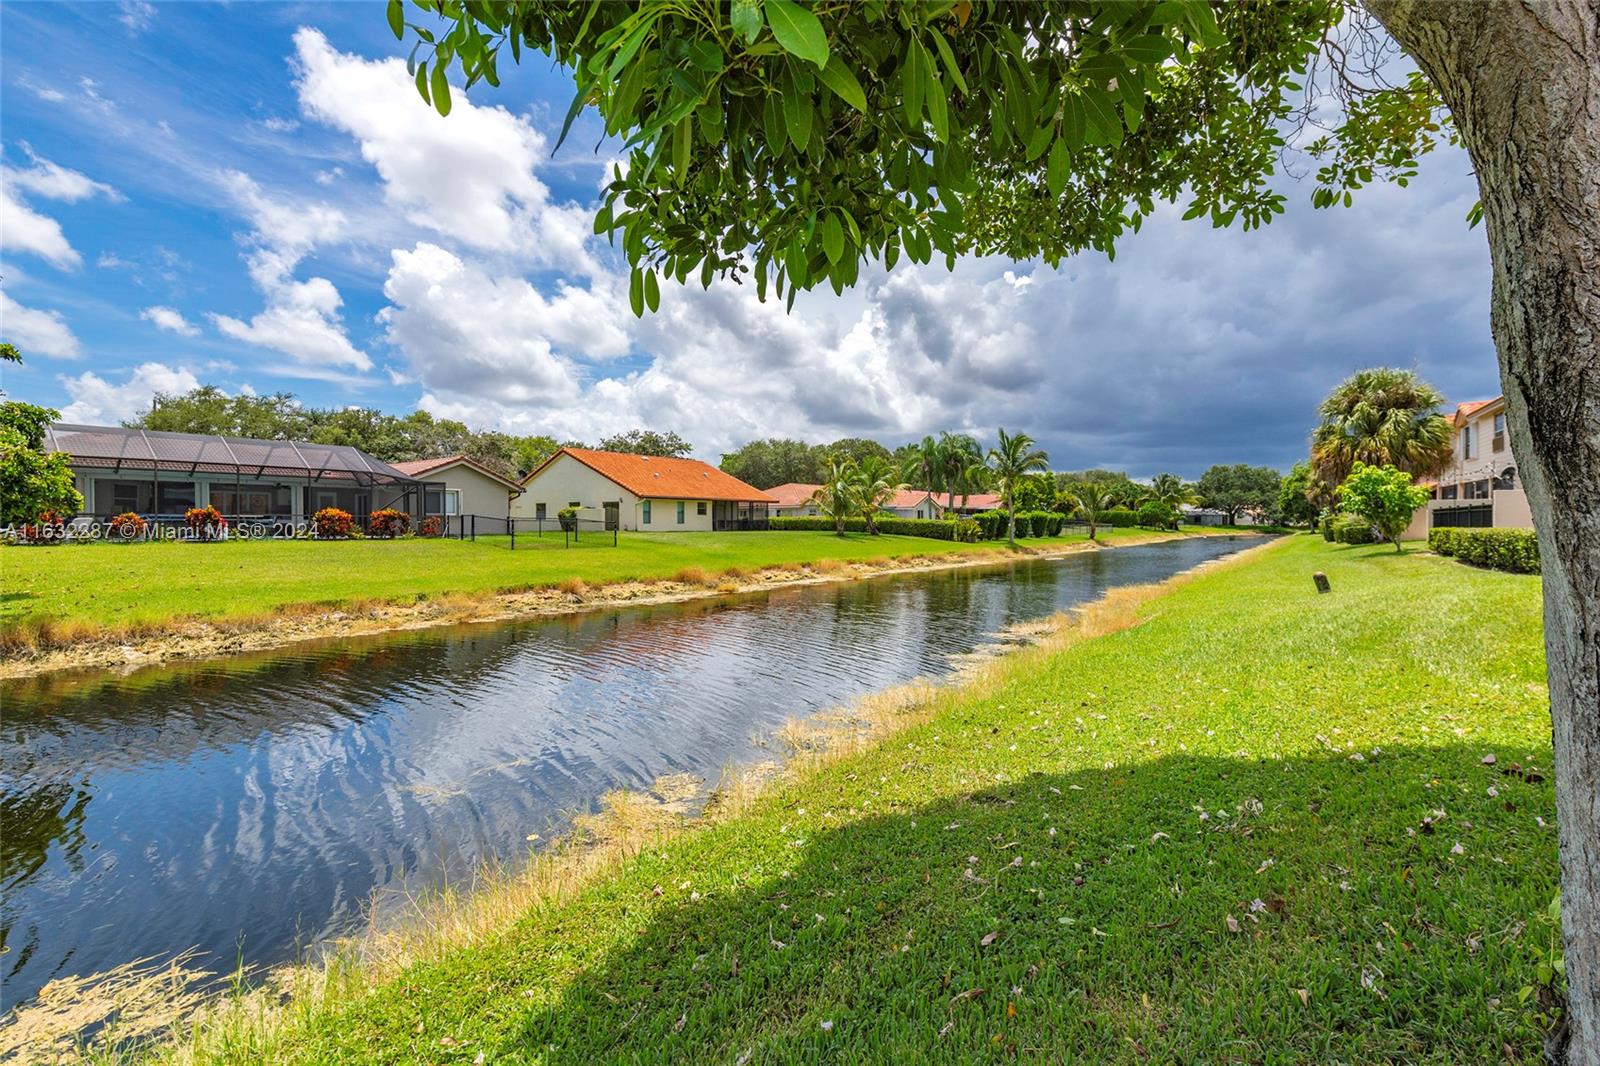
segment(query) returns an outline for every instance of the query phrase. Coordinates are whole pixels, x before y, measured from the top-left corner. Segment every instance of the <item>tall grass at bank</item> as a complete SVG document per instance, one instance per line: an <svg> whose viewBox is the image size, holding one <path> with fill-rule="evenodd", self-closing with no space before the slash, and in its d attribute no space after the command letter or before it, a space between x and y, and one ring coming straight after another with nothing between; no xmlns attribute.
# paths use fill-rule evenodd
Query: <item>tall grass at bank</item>
<svg viewBox="0 0 1600 1066"><path fill-rule="evenodd" d="M1537 578L1470 570L1433 557L1297 537L1205 572L1157 597L1126 593L1089 615L1090 640L1068 628L1036 648L983 667L966 687L914 694L878 717L902 729L874 728L832 753L812 753L765 791L738 794L705 829L681 834L651 823L599 870L573 870L453 943L419 925L414 963L334 975L330 994L261 1025L236 1015L168 1054L204 1062L692 1062L1077 1061L1448 1062L1535 1061L1542 1018L1520 995L1557 933L1543 916L1558 878ZM1317 596L1311 571L1326 571L1334 593Z"/></svg>

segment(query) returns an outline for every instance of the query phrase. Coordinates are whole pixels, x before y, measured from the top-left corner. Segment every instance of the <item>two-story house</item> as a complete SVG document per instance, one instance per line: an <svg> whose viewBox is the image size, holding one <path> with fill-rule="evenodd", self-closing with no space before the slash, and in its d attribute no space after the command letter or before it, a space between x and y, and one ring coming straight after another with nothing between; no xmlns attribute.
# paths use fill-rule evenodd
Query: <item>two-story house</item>
<svg viewBox="0 0 1600 1066"><path fill-rule="evenodd" d="M1518 476L1507 429L1504 396L1489 400L1458 404L1454 417L1455 438L1452 461L1432 487L1432 500L1418 512L1407 535L1424 538L1433 527L1498 527L1531 529L1533 525L1529 505Z"/></svg>

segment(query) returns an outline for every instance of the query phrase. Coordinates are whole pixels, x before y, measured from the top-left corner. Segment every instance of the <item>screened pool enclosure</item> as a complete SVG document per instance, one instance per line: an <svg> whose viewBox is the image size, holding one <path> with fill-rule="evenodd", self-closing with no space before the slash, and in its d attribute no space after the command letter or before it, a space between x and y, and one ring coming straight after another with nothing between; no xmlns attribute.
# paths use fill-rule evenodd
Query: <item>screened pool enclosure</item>
<svg viewBox="0 0 1600 1066"><path fill-rule="evenodd" d="M233 523L248 522L285 532L325 507L339 507L363 522L375 510L390 508L410 513L415 521L425 515L428 498L437 499L443 484L417 480L351 446L55 423L46 433L45 449L68 454L78 488L84 498L83 517L103 521L129 510L158 523L180 523L189 507L213 506Z"/></svg>

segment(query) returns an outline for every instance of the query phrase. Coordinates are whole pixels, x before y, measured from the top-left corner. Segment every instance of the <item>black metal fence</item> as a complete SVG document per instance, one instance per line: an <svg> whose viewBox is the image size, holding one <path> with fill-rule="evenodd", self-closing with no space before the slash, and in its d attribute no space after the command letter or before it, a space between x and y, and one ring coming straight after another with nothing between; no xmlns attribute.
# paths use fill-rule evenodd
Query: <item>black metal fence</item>
<svg viewBox="0 0 1600 1066"><path fill-rule="evenodd" d="M1487 528L1493 526L1493 503L1486 502L1457 506L1435 508L1432 513L1432 526L1436 528L1444 527L1457 528Z"/></svg>
<svg viewBox="0 0 1600 1066"><path fill-rule="evenodd" d="M563 546L590 545L618 545L618 523L605 519L574 518L570 519L519 518L467 514L463 515L435 516L440 524L440 537L476 542L480 538L506 538L505 546L515 551L520 539L526 547L531 541L561 538ZM488 543L499 544L498 539L490 539Z"/></svg>

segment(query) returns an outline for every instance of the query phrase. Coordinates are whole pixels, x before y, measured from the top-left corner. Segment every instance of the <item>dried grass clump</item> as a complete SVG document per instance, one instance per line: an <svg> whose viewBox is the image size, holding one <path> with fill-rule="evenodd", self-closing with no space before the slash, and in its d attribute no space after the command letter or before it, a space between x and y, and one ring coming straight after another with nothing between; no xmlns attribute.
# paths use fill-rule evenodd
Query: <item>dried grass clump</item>
<svg viewBox="0 0 1600 1066"><path fill-rule="evenodd" d="M848 564L841 560L830 558L825 558L814 561L809 566L817 573L826 574L837 573L847 568Z"/></svg>
<svg viewBox="0 0 1600 1066"><path fill-rule="evenodd" d="M111 1047L150 1038L170 1031L199 1007L205 997L195 987L210 974L191 966L195 954L188 951L160 964L146 957L100 973L56 979L45 985L31 1004L16 1012L0 1031L0 1060L28 1062L76 1062L86 1046L81 1033L95 1031L95 1045Z"/></svg>
<svg viewBox="0 0 1600 1066"><path fill-rule="evenodd" d="M748 571L742 567L737 565L733 565L725 568L722 572L723 577L736 580L748 576ZM777 569L779 566L762 567L762 569Z"/></svg>
<svg viewBox="0 0 1600 1066"><path fill-rule="evenodd" d="M689 566L681 569L673 576L672 580L679 583L695 585L710 585L714 583L707 572L703 568L696 566Z"/></svg>
<svg viewBox="0 0 1600 1066"><path fill-rule="evenodd" d="M588 587L584 581L575 577L569 577L558 583L556 587L559 592L580 598L586 594Z"/></svg>

